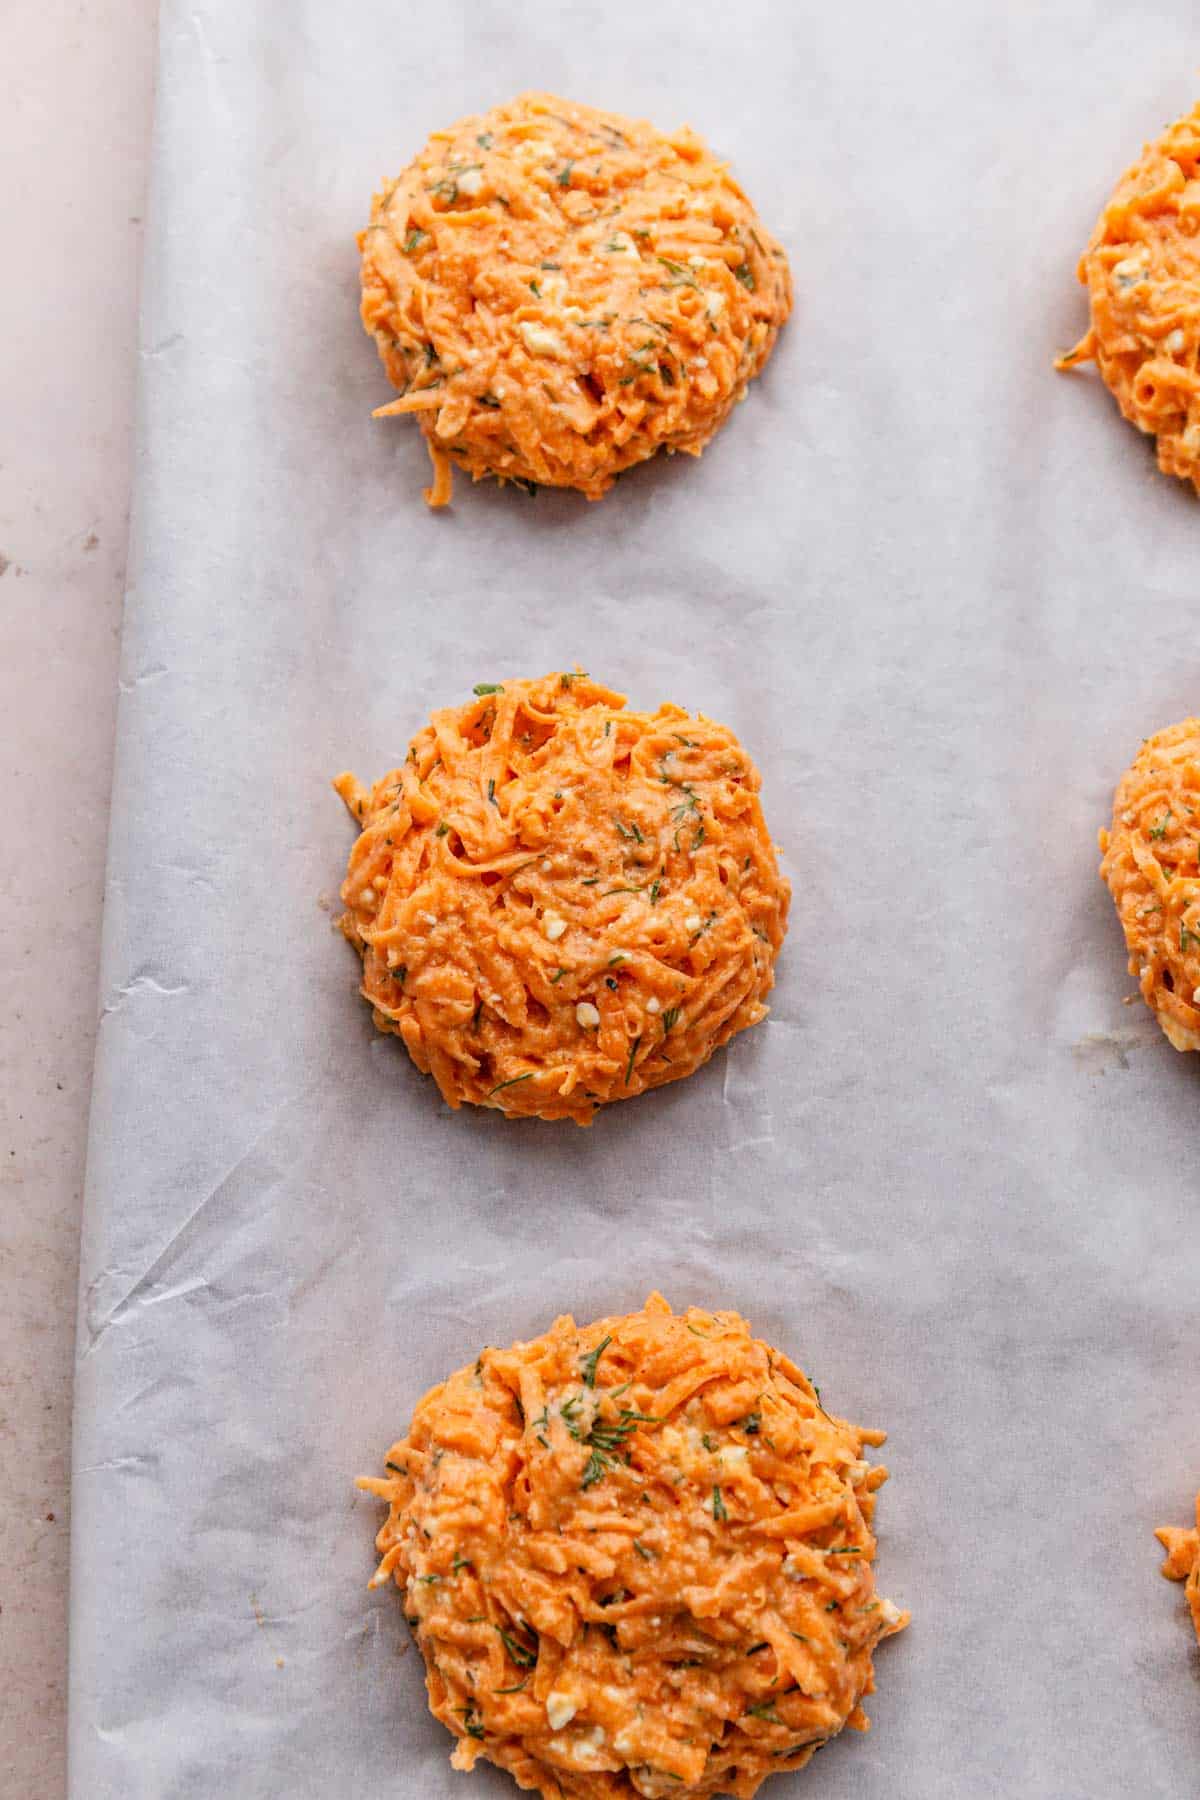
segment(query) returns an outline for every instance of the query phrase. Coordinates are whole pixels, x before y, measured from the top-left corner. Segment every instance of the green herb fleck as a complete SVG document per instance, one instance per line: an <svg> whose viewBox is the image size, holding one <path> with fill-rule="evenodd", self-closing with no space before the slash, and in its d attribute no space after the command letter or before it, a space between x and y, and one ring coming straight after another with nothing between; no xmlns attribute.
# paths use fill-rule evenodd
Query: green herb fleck
<svg viewBox="0 0 1200 1800"><path fill-rule="evenodd" d="M555 984L564 977L567 972L565 968L560 967L550 979L552 985Z"/></svg>
<svg viewBox="0 0 1200 1800"><path fill-rule="evenodd" d="M666 1010L662 1015L662 1021L663 1035L666 1036L674 1027L678 1021L681 1011L680 1007L676 1006Z"/></svg>
<svg viewBox="0 0 1200 1800"><path fill-rule="evenodd" d="M715 1485L713 1489L712 1508L714 1519L721 1521L727 1520L728 1516L720 1487Z"/></svg>
<svg viewBox="0 0 1200 1800"><path fill-rule="evenodd" d="M1150 838L1160 840L1164 837L1168 826L1173 816L1169 809L1149 831Z"/></svg>
<svg viewBox="0 0 1200 1800"><path fill-rule="evenodd" d="M496 1627L499 1636L510 1657L519 1668L532 1669L537 1663L537 1653L517 1641L502 1628Z"/></svg>
<svg viewBox="0 0 1200 1800"><path fill-rule="evenodd" d="M435 836L439 838L443 837L448 834L450 827L443 818L438 824L436 829Z"/></svg>
<svg viewBox="0 0 1200 1800"><path fill-rule="evenodd" d="M640 1034L632 1043L626 1071L624 1084L627 1088L630 1082L638 1049L642 1040Z"/></svg>
<svg viewBox="0 0 1200 1800"><path fill-rule="evenodd" d="M490 1090L487 1097L490 1097L502 1090L529 1080L533 1077L533 1070L518 1076L502 1081Z"/></svg>
<svg viewBox="0 0 1200 1800"><path fill-rule="evenodd" d="M644 1560L655 1560L655 1553L636 1539L633 1542L633 1550Z"/></svg>
<svg viewBox="0 0 1200 1800"><path fill-rule="evenodd" d="M742 285L752 292L756 291L756 282L752 271L747 263L743 263L734 271L735 277Z"/></svg>
<svg viewBox="0 0 1200 1800"><path fill-rule="evenodd" d="M600 1481L612 1465L611 1459L598 1449L594 1448L591 1452L582 1477L581 1487L585 1490Z"/></svg>
<svg viewBox="0 0 1200 1800"><path fill-rule="evenodd" d="M500 684L482 682L476 684L473 689L474 694L480 697L504 692L504 686Z"/></svg>
<svg viewBox="0 0 1200 1800"><path fill-rule="evenodd" d="M581 1358L581 1372L585 1385L589 1388L595 1388L597 1366L598 1362L604 1351L612 1342L611 1335L606 1335L591 1353Z"/></svg>
<svg viewBox="0 0 1200 1800"><path fill-rule="evenodd" d="M572 173L574 165L574 161L569 161L559 173L556 177L557 184L562 187L569 188L572 182Z"/></svg>
<svg viewBox="0 0 1200 1800"><path fill-rule="evenodd" d="M414 227L406 236L403 246L404 253L411 254L423 243L428 240L429 234L422 229Z"/></svg>

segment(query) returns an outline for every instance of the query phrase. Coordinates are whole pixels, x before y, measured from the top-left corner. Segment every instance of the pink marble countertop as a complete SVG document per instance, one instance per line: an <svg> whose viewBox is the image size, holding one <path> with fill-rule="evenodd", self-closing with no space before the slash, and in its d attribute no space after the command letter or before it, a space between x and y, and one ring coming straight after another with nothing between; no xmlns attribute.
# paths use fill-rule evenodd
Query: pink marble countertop
<svg viewBox="0 0 1200 1800"><path fill-rule="evenodd" d="M64 1793L71 1396L78 1230L97 997L97 972L128 509L142 213L152 108L157 14L156 0L12 0L0 13L0 61L6 72L0 155L9 176L0 195L7 277L0 288L0 732L5 799L0 809L0 1218L0 1796L6 1800L55 1800Z"/></svg>

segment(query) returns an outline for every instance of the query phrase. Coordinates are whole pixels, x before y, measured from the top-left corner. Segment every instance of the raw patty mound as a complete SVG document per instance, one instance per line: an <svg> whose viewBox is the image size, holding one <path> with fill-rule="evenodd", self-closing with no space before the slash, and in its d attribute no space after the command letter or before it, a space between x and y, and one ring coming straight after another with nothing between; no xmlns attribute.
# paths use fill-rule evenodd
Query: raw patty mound
<svg viewBox="0 0 1200 1800"><path fill-rule="evenodd" d="M1200 720L1190 718L1147 739L1116 790L1112 828L1098 835L1103 856L1100 871L1113 896L1129 950L1129 973L1137 978L1141 994L1176 1050L1200 1050Z"/></svg>
<svg viewBox="0 0 1200 1800"><path fill-rule="evenodd" d="M1163 1575L1173 1580L1186 1582L1185 1592L1198 1639L1200 1639L1200 1494L1196 1506L1196 1529L1164 1527L1157 1530L1156 1535L1168 1552L1162 1568Z"/></svg>
<svg viewBox="0 0 1200 1800"><path fill-rule="evenodd" d="M407 1435L388 1452L385 1477L358 1483L389 1503L374 1586L395 1578L426 1666L431 1710L459 1738L451 1762L462 1770L485 1757L549 1800L754 1795L767 1774L799 1768L845 1725L867 1730L860 1700L873 1691L872 1650L909 1619L875 1591L874 1492L888 1476L861 1455L885 1437L828 1415L803 1371L756 1338L739 1314L692 1309L677 1317L656 1293L641 1312L579 1328L565 1315L540 1339L483 1354L424 1396Z"/></svg>
<svg viewBox="0 0 1200 1800"><path fill-rule="evenodd" d="M590 500L602 497L619 472L665 448L699 455L765 362L792 304L787 260L730 174L688 129L664 136L648 124L540 94L531 94L435 134L414 162L374 198L371 224L361 236L362 320L400 397L375 415L414 412L427 438L436 478L425 498L436 507L451 499L451 461L473 476L580 489Z"/></svg>
<svg viewBox="0 0 1200 1800"><path fill-rule="evenodd" d="M624 698L581 674L552 674L540 679L478 684L471 704L438 712L412 742L406 762L367 790L346 773L334 785L361 826L342 890L345 934L363 957L363 995L372 1003L377 1027L400 1034L419 1069L433 1075L450 1107L467 1101L515 1115L591 1122L596 1107L690 1075L734 1034L764 1018L790 899L758 802L760 775L729 729L667 704L653 714L624 711Z"/></svg>
<svg viewBox="0 0 1200 1800"><path fill-rule="evenodd" d="M1101 216L1079 266L1079 277L1089 290L1091 327L1080 343L1056 364L1066 369L1093 358L1125 417L1146 434L1156 435L1159 468L1200 487L1200 105L1144 149L1141 159L1125 174Z"/></svg>

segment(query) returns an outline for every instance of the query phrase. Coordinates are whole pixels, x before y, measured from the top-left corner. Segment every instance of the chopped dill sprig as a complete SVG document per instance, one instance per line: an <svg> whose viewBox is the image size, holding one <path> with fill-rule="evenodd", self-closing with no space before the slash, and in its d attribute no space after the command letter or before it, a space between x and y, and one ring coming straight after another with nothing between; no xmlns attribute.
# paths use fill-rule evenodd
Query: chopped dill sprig
<svg viewBox="0 0 1200 1800"><path fill-rule="evenodd" d="M519 1668L530 1669L537 1664L537 1652L521 1644L502 1628L496 1627L497 1632L509 1656Z"/></svg>
<svg viewBox="0 0 1200 1800"><path fill-rule="evenodd" d="M589 1388L595 1388L597 1368L598 1362L604 1351L612 1342L611 1335L606 1335L592 1352L581 1358L581 1372L585 1385Z"/></svg>
<svg viewBox="0 0 1200 1800"><path fill-rule="evenodd" d="M533 1070L515 1077L502 1081L489 1090L488 1098L506 1088L525 1082L533 1078Z"/></svg>

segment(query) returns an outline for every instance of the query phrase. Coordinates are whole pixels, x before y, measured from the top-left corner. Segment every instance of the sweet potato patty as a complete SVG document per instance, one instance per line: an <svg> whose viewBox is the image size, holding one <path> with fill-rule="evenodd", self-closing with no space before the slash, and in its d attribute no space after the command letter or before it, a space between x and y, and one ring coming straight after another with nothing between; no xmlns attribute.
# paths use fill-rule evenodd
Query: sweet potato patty
<svg viewBox="0 0 1200 1800"><path fill-rule="evenodd" d="M1127 420L1156 437L1159 468L1200 487L1200 105L1151 144L1121 180L1101 216L1079 266L1079 278L1088 288L1092 324L1080 344L1058 361L1060 369L1094 359Z"/></svg>
<svg viewBox="0 0 1200 1800"><path fill-rule="evenodd" d="M1117 787L1111 830L1100 832L1101 874L1112 894L1129 949L1129 973L1137 978L1141 994L1172 1044L1179 1050L1200 1050L1200 720L1190 719L1147 738Z"/></svg>
<svg viewBox="0 0 1200 1800"><path fill-rule="evenodd" d="M598 500L619 472L665 448L698 455L763 365L791 306L787 259L726 169L686 129L668 136L643 123L541 94L529 94L435 134L414 162L374 198L371 224L361 236L362 318L401 397L377 413L416 413L428 442L436 474L430 504L450 500L452 461L474 476L577 489Z"/></svg>
<svg viewBox="0 0 1200 1800"><path fill-rule="evenodd" d="M358 1483L389 1504L373 1586L394 1579L425 1662L431 1710L458 1738L451 1762L467 1770L483 1756L550 1800L753 1795L770 1772L799 1768L844 1725L867 1729L860 1701L873 1690L873 1649L908 1618L874 1590L873 1495L888 1473L862 1456L884 1438L830 1415L802 1370L758 1339L738 1313L691 1309L679 1317L655 1294L642 1312L578 1327L565 1315L541 1338L483 1355L424 1396L404 1437L389 1450L383 1476Z"/></svg>
<svg viewBox="0 0 1200 1800"><path fill-rule="evenodd" d="M438 712L412 742L406 761L367 790L345 773L334 784L361 827L342 890L345 934L363 957L363 990L381 1030L396 1032L453 1108L469 1101L508 1113L591 1122L596 1107L689 1075L735 1033L763 1018L786 925L790 888L779 872L758 799L759 773L729 729L667 704L652 714L624 710L624 698L580 674L478 684L471 704Z"/></svg>
<svg viewBox="0 0 1200 1800"><path fill-rule="evenodd" d="M1200 1640L1200 1494L1196 1503L1196 1529L1162 1527L1155 1533L1168 1553L1161 1570L1168 1579L1186 1582L1185 1592L1197 1636Z"/></svg>

